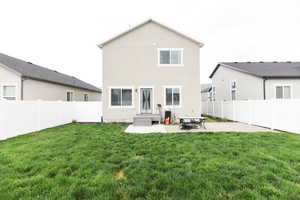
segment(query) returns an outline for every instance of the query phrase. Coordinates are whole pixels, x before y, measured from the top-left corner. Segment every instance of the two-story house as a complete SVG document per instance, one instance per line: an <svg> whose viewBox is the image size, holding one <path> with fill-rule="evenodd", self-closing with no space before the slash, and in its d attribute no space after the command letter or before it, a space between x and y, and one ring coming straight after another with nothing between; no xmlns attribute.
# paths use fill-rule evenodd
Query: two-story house
<svg viewBox="0 0 300 200"><path fill-rule="evenodd" d="M152 20L147 21L99 45L103 52L103 116L104 122L119 121L131 122L136 114L154 114L159 112L157 104L161 105L163 110L170 109L175 116L184 115L201 115L200 71L199 49L203 44L166 26Z"/></svg>

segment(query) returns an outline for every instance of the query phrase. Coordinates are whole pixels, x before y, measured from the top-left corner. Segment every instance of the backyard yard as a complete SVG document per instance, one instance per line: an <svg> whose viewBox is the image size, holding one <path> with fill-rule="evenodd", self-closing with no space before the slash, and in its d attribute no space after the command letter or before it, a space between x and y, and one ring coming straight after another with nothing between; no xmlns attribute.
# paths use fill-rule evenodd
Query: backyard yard
<svg viewBox="0 0 300 200"><path fill-rule="evenodd" d="M102 199L118 199L122 200L139 199L192 199L286 199L293 200L300 199L300 135L284 133L204 133L148 134L124 134L125 124L82 124L74 123L72 124L49 129L13 138L0 142L0 199Z"/></svg>

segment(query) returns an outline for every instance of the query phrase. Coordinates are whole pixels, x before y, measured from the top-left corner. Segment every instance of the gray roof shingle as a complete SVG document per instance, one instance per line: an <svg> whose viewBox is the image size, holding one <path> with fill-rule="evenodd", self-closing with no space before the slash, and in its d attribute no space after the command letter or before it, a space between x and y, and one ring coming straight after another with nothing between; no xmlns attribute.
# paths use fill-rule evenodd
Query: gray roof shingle
<svg viewBox="0 0 300 200"><path fill-rule="evenodd" d="M77 88L84 89L97 92L101 92L101 89L94 86L90 84L78 79L75 77L60 73L56 71L36 65L29 62L28 62L15 58L0 53L0 63L13 70L20 74L23 77L25 77L38 80L45 81Z"/></svg>
<svg viewBox="0 0 300 200"><path fill-rule="evenodd" d="M226 67L235 70L249 74L260 77L267 78L300 78L300 62L223 62L218 64L210 76L211 79L212 77L219 67L220 66Z"/></svg>

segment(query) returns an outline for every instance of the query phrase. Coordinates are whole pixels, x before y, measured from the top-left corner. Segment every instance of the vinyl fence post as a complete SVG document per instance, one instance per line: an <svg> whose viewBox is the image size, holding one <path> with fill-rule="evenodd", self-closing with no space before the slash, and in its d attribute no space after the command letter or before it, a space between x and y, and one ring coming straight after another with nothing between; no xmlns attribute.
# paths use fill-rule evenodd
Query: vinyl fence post
<svg viewBox="0 0 300 200"><path fill-rule="evenodd" d="M211 114L209 113L209 109L210 107L212 102L210 100L207 104L207 115Z"/></svg>
<svg viewBox="0 0 300 200"><path fill-rule="evenodd" d="M236 107L235 101L232 101L233 117L233 121L236 121L236 108L235 105Z"/></svg>
<svg viewBox="0 0 300 200"><path fill-rule="evenodd" d="M4 124L4 119L3 112L0 112L0 140L5 139L5 137L4 133L5 133L7 132L3 129L5 129ZM2 106L3 106L3 101L0 101L0 110L2 111L4 110Z"/></svg>
<svg viewBox="0 0 300 200"><path fill-rule="evenodd" d="M37 106L37 129L38 131L41 130L41 100L37 100L36 102Z"/></svg>
<svg viewBox="0 0 300 200"><path fill-rule="evenodd" d="M274 130L275 126L275 99L272 99L270 103L271 103L271 130Z"/></svg>
<svg viewBox="0 0 300 200"><path fill-rule="evenodd" d="M252 120L253 110L253 101L249 100L248 101L247 103L250 105L248 105L249 111L249 119L248 124L252 124Z"/></svg>
<svg viewBox="0 0 300 200"><path fill-rule="evenodd" d="M215 101L213 101L212 106L212 116L215 116Z"/></svg>
<svg viewBox="0 0 300 200"><path fill-rule="evenodd" d="M222 99L221 104L221 118L224 118L224 101Z"/></svg>

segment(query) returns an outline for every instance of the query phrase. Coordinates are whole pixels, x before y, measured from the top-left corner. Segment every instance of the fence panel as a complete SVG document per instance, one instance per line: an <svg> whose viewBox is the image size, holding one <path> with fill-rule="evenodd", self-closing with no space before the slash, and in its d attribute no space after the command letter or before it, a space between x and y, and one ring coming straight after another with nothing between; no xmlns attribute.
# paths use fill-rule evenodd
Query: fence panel
<svg viewBox="0 0 300 200"><path fill-rule="evenodd" d="M245 123L249 123L250 121L250 109L251 103L248 101L239 101L235 102L235 120L241 122Z"/></svg>
<svg viewBox="0 0 300 200"><path fill-rule="evenodd" d="M214 107L214 115L217 116L221 117L222 115L222 102L218 101L216 101Z"/></svg>
<svg viewBox="0 0 300 200"><path fill-rule="evenodd" d="M76 111L75 120L81 122L100 122L102 117L102 104L99 104L99 102L74 102Z"/></svg>
<svg viewBox="0 0 300 200"><path fill-rule="evenodd" d="M229 120L234 120L234 115L233 102L227 101L225 102L223 102L223 106L224 118L231 119Z"/></svg>
<svg viewBox="0 0 300 200"><path fill-rule="evenodd" d="M287 100L285 101L274 101L273 103L273 107L276 112L273 113L273 125L274 129L277 129L291 132L300 133L300 125L299 121L300 111L300 100Z"/></svg>
<svg viewBox="0 0 300 200"><path fill-rule="evenodd" d="M73 102L51 101L0 101L0 140L5 139L19 135L28 133L36 131L43 129L65 124L70 123L74 120L81 122L101 122L102 114L102 102Z"/></svg>
<svg viewBox="0 0 300 200"><path fill-rule="evenodd" d="M270 128L275 129L297 133L300 133L300 124L298 121L300 114L300 100L297 99L293 100L268 100L234 101L223 101L223 117L236 121ZM220 102L207 102L201 105L208 107L203 109L210 110L210 106L211 108L214 103L214 108L215 112L210 112L208 113L222 118L222 112L219 112Z"/></svg>
<svg viewBox="0 0 300 200"><path fill-rule="evenodd" d="M252 124L260 126L272 128L272 100L264 100L266 101L260 100L256 100L258 101L252 101Z"/></svg>

